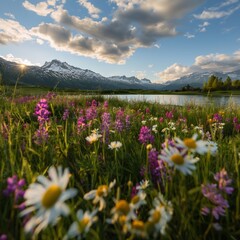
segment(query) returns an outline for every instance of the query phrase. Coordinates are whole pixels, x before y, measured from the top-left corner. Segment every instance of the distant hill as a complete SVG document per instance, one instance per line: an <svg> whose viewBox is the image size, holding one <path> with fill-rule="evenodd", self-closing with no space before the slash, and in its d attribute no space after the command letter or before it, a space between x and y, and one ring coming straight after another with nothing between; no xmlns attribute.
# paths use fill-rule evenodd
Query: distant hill
<svg viewBox="0 0 240 240"><path fill-rule="evenodd" d="M213 74L224 80L229 76L233 79L240 79L240 70L238 71L226 73L213 72L195 73L185 76L173 81L169 81L163 84L152 83L149 79L139 79L133 76L132 77L120 76L105 77L88 69L83 69L72 66L65 62L62 62L58 60L52 60L51 62L47 62L42 66L28 66L24 69L24 73L20 79L18 84L29 86L40 86L54 88L80 89L87 90L103 90L126 89L167 90L178 90L188 85L192 87L197 87L202 88L204 82L208 80L209 76ZM16 80L20 74L20 64L13 62L9 62L0 57L0 71L3 76L4 84L15 84Z"/></svg>

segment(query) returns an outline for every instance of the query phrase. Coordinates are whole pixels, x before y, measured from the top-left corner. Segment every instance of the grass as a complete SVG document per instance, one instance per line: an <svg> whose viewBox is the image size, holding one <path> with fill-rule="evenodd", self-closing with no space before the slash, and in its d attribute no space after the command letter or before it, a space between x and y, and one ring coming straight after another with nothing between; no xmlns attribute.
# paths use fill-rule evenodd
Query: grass
<svg viewBox="0 0 240 240"><path fill-rule="evenodd" d="M20 217L20 211L19 207L24 201L24 197L15 198L17 193L15 189L7 195L2 193L9 184L8 178L16 175L18 179L25 179L26 184L20 187L24 191L28 189L31 183L36 182L39 175L48 176L48 170L53 166L68 169L71 174L67 188L74 188L78 191L77 195L66 202L71 214L65 217L61 216L55 225L48 224L39 234L34 234L34 239L62 239L67 233L72 223L77 220L76 213L81 208L83 212L99 209L99 204L95 204L90 200L84 199L85 194L97 188L99 196L105 200L106 206L102 211L96 210L97 220L87 229L88 221L78 221L78 228L82 231L81 237L88 239L204 239L240 239L240 139L239 130L240 108L229 105L222 110L215 106L198 106L190 104L183 106L162 105L157 103L139 102L128 102L113 98L108 100L108 107L103 96L98 96L94 99L81 96L77 99L72 99L62 95L47 95L43 96L19 97L12 99L3 95L0 99L0 220L0 236L4 234L10 239L32 239L35 228L28 235L24 229L26 222L37 214L35 210L26 217ZM208 153L202 155L188 151L189 156L199 157L199 161L195 164L196 168L191 174L185 175L175 167L171 167L168 163L157 157L164 148L163 144L178 137L183 140L192 137L195 133L202 139L207 142L210 137L212 142L218 144L218 151L216 155ZM203 186L211 183L220 184L213 177L224 168L233 182L219 181L224 185L234 188L233 194L228 194L218 187L214 190L228 202L223 209L223 214L217 219L211 213L206 216L201 214L201 209L206 205L210 210L219 205L205 197L202 192ZM113 220L113 214L121 199L128 206L134 206L136 216L126 222L119 218L114 224L109 224L109 219ZM45 121L37 118L34 114L36 106L41 98L46 99L49 113L49 119ZM137 207L133 203L133 196L137 193L135 188L143 180L149 181L149 186L142 190L145 202ZM140 129L146 125L154 139L148 138L144 144L139 141ZM161 227L157 229L156 222L150 219L151 210L157 211L162 215L154 215L156 221L162 217ZM85 139L98 129L100 136L97 140L90 143ZM114 141L119 141L122 145L118 150L110 149L108 145ZM157 201L160 192L166 202L156 206L153 200ZM117 184L108 191L104 191L115 178ZM126 212L118 210L117 214L125 217L129 212L124 208ZM66 109L70 110L68 118L62 118ZM104 126L104 115L110 117ZM50 195L53 202L54 194ZM154 124L156 130L152 131ZM149 154L156 156L151 158Z"/></svg>

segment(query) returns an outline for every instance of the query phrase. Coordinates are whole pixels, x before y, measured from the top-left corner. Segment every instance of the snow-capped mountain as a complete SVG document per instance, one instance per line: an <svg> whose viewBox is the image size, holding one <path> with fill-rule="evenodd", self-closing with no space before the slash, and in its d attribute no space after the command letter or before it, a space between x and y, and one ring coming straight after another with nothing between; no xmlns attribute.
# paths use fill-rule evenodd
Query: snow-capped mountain
<svg viewBox="0 0 240 240"><path fill-rule="evenodd" d="M87 69L83 69L72 66L65 62L62 62L58 60L53 60L50 62L46 62L42 67L34 66L27 66L22 77L20 79L19 83L21 84L35 86L43 86L55 88L62 88L85 89L147 89L151 88L151 81L146 79L140 80L134 77L126 78L128 77L116 77L108 78L101 75L92 71ZM9 83L14 83L19 75L20 67L19 69L19 64L11 62L5 60L0 58L0 69L3 69L3 73L5 80L7 77Z"/></svg>
<svg viewBox="0 0 240 240"><path fill-rule="evenodd" d="M126 82L134 84L151 84L151 81L145 78L143 79L139 79L133 76L131 77L127 77L124 75L122 76L114 76L107 78L113 81L124 82Z"/></svg>
<svg viewBox="0 0 240 240"><path fill-rule="evenodd" d="M95 89L142 89L165 90L178 90L188 85L192 87L197 87L202 88L203 84L208 80L209 76L214 75L225 80L229 75L233 80L240 79L240 70L227 73L213 72L193 73L173 81L169 81L162 84L151 83L151 81L147 79L139 79L133 76L132 77L120 76L105 77L88 69L83 69L72 66L65 62L62 62L58 60L53 60L50 62L46 62L42 67L36 66L27 66L19 79L20 73L20 64L14 62L10 62L0 58L0 74L5 84L15 84L16 80L19 80L19 84L31 86L41 86L55 88L82 89L94 90Z"/></svg>

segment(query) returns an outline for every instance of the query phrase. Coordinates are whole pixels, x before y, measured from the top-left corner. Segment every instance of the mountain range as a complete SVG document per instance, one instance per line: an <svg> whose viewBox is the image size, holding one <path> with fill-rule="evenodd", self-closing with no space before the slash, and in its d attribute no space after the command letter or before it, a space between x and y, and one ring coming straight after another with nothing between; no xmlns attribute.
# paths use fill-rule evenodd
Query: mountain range
<svg viewBox="0 0 240 240"><path fill-rule="evenodd" d="M169 81L162 84L153 83L148 79L139 79L133 76L132 77L120 76L105 77L88 69L83 69L72 66L65 62L62 62L58 60L52 60L51 62L47 62L42 66L26 66L23 70L18 63L7 61L0 57L0 71L4 84L14 84L18 78L18 84L29 86L40 86L54 88L79 89L90 90L129 89L142 89L165 90L176 90L188 85L195 87L202 87L204 82L206 82L209 76L213 74L225 80L228 75L234 79L240 79L240 71L231 72L227 73L213 72L195 73L185 76L173 81Z"/></svg>

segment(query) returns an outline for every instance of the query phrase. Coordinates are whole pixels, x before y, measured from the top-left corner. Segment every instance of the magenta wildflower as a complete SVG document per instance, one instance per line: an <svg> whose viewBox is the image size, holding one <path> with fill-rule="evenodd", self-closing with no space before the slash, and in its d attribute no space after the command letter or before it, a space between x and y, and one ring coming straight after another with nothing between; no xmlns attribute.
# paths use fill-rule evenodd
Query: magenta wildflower
<svg viewBox="0 0 240 240"><path fill-rule="evenodd" d="M0 234L0 240L7 240L7 235L6 234L2 234L1 236Z"/></svg>
<svg viewBox="0 0 240 240"><path fill-rule="evenodd" d="M101 117L102 122L101 127L101 131L103 136L103 140L108 143L109 136L110 130L111 118L110 113L104 112Z"/></svg>
<svg viewBox="0 0 240 240"><path fill-rule="evenodd" d="M48 104L46 99L41 99L37 104L35 110L35 117L36 115L40 126L41 125L42 125L46 123L49 119L51 113L49 112L48 107L49 109Z"/></svg>
<svg viewBox="0 0 240 240"><path fill-rule="evenodd" d="M105 107L103 108L108 108L109 104L108 106L108 101L105 101L103 106Z"/></svg>
<svg viewBox="0 0 240 240"><path fill-rule="evenodd" d="M84 116L82 116L78 118L77 123L77 129L78 133L79 133L86 129L87 127L86 120Z"/></svg>
<svg viewBox="0 0 240 240"><path fill-rule="evenodd" d="M130 129L131 124L130 120L130 116L128 115L126 115L125 122L126 129Z"/></svg>
<svg viewBox="0 0 240 240"><path fill-rule="evenodd" d="M39 129L37 129L33 137L34 141L37 145L42 145L42 144L47 142L49 138L48 129L46 127L40 126L39 125Z"/></svg>
<svg viewBox="0 0 240 240"><path fill-rule="evenodd" d="M165 118L172 119L174 116L172 111L171 111L167 112L166 112L165 116L167 117Z"/></svg>
<svg viewBox="0 0 240 240"><path fill-rule="evenodd" d="M213 116L213 121L218 122L218 123L222 122L223 118L222 115L218 114L220 113L215 113Z"/></svg>
<svg viewBox="0 0 240 240"><path fill-rule="evenodd" d="M95 106L93 106L89 107L86 111L86 120L93 120L97 118L97 110Z"/></svg>
<svg viewBox="0 0 240 240"><path fill-rule="evenodd" d="M140 130L138 141L139 139L140 143L147 145L145 144L153 143L154 141L154 137L151 133L151 129L146 126L142 126Z"/></svg>
<svg viewBox="0 0 240 240"><path fill-rule="evenodd" d="M234 189L233 188L229 186L231 184L232 180L228 178L228 175L225 169L222 169L220 172L215 174L214 179L218 182L215 184L210 184L202 185L202 193L204 197L208 200L208 204L201 209L202 216L203 215L209 215L211 214L216 220L220 220L220 216L225 216L226 210L229 206L228 200L224 198L223 194L225 193L229 195L232 194L232 193Z"/></svg>
<svg viewBox="0 0 240 240"><path fill-rule="evenodd" d="M69 109L65 109L63 114L62 118L65 122L69 117L69 113L70 115Z"/></svg>

